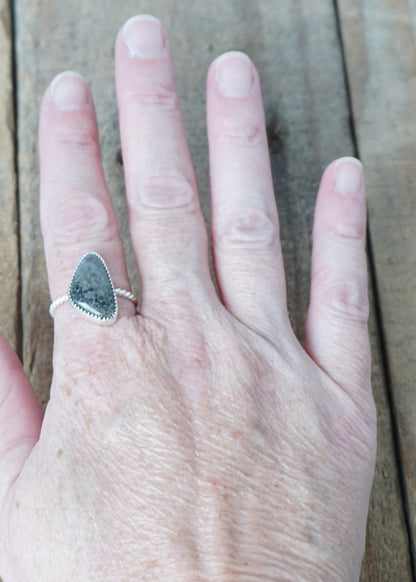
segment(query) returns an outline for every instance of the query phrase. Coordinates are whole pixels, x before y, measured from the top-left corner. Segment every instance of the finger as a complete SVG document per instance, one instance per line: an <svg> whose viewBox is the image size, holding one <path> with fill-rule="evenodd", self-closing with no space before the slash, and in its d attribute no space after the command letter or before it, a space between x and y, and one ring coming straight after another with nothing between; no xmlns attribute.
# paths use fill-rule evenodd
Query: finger
<svg viewBox="0 0 416 582"><path fill-rule="evenodd" d="M354 158L346 157L331 163L324 173L319 190L315 211L310 302L305 333L306 348L312 357L324 371L338 383L346 388L369 386L370 368L369 343L367 325L369 309L365 244L366 228L366 213L365 190L361 163Z"/></svg>
<svg viewBox="0 0 416 582"><path fill-rule="evenodd" d="M43 415L41 407L25 374L18 358L4 337L0 333L0 505L9 489L21 471L26 460L39 437Z"/></svg>
<svg viewBox="0 0 416 582"><path fill-rule="evenodd" d="M41 191L40 207L42 228L51 295L53 299L66 293L74 270L83 255L91 251L97 252L105 259L115 287L129 289L129 285L122 246L119 235L116 218L105 181L101 162L98 133L92 96L84 80L77 73L65 72L56 77L44 96L41 111L39 134ZM66 333L68 321L79 321L82 316L67 303L57 309L55 320ZM135 306L127 299L118 299L119 315L135 314Z"/></svg>
<svg viewBox="0 0 416 582"><path fill-rule="evenodd" d="M213 293L213 286L209 276L206 230L198 199L195 178L186 139L179 102L176 90L171 54L167 34L158 20L150 16L138 16L127 21L117 38L116 49L116 80L122 145L132 240L142 279L142 312L146 311L148 304L157 301L166 302L166 297L178 290L191 294L201 292Z"/></svg>
<svg viewBox="0 0 416 582"><path fill-rule="evenodd" d="M235 316L246 324L275 337L282 324L288 325L284 271L279 236L278 218L274 195L259 78L254 67L247 55L232 51L217 58L209 70L207 84L207 106L212 198L212 219L213 251L216 276L224 304Z"/></svg>

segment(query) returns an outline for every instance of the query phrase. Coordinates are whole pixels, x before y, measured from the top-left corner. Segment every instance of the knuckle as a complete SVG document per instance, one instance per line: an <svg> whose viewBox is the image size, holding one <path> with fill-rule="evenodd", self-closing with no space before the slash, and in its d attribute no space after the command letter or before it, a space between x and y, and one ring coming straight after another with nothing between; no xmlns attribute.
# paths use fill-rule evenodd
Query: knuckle
<svg viewBox="0 0 416 582"><path fill-rule="evenodd" d="M58 244L65 244L79 240L95 240L99 234L100 240L109 241L113 240L116 235L117 231L115 220L112 220L112 213L109 205L93 196L78 192L74 194L69 193L62 196L61 200L51 219L54 238Z"/></svg>
<svg viewBox="0 0 416 582"><path fill-rule="evenodd" d="M84 123L73 127L61 127L55 130L53 137L55 143L57 147L63 147L68 149L77 151L88 156L95 157L100 157L98 138L97 131L94 123L86 120Z"/></svg>
<svg viewBox="0 0 416 582"><path fill-rule="evenodd" d="M168 111L178 111L180 108L179 101L173 82L168 82L166 83L153 81L146 84L146 86L139 87L129 92L127 97L130 103L142 107L147 107L160 109Z"/></svg>
<svg viewBox="0 0 416 582"><path fill-rule="evenodd" d="M78 318L72 335L77 337L77 344L79 348L78 358L72 358L66 354L62 354L59 359L61 366L57 367L56 382L60 394L79 398L81 386L88 381L89 389L88 394L83 393L78 406L78 413L91 421L91 410L94 409L97 415L106 410L110 410L114 404L114 400L108 397L113 391L103 392L102 387L104 383L110 384L110 387L115 389L116 383L119 395L123 393L123 388L108 372L108 362L110 357L114 357L123 369L128 369L131 365L129 349L121 350L105 328L93 329L85 318Z"/></svg>
<svg viewBox="0 0 416 582"><path fill-rule="evenodd" d="M326 229L330 237L349 243L361 245L366 236L366 214L365 201L363 198L355 199L347 198L341 195L334 199L334 203L329 209L325 220L326 224Z"/></svg>
<svg viewBox="0 0 416 582"><path fill-rule="evenodd" d="M358 285L351 283L344 283L339 289L335 289L333 296L333 304L337 312L359 322L367 322L369 314L369 303L367 290Z"/></svg>
<svg viewBox="0 0 416 582"><path fill-rule="evenodd" d="M221 429L234 435L233 441L240 437L244 439L249 434L249 445L264 451L270 449L277 412L277 406L274 388L259 389L259 378L267 376L271 378L270 387L273 387L272 376L272 368L266 360L253 352L235 345L232 340L222 343L220 338L219 344L215 349L216 353L222 352L215 362L214 370L221 379L216 385L217 387L231 375L238 380L225 390L215 389L210 396L210 404L220 422ZM227 421L222 423L223 415L227 417ZM218 344L218 337L214 339ZM251 428L247 432L247 427Z"/></svg>
<svg viewBox="0 0 416 582"><path fill-rule="evenodd" d="M361 243L365 239L366 233L366 225L361 223L353 222L347 222L340 220L331 225L329 230L335 238L343 240L346 242L357 243Z"/></svg>
<svg viewBox="0 0 416 582"><path fill-rule="evenodd" d="M222 124L217 126L215 130L217 135L218 145L229 146L235 146L248 149L257 148L263 144L265 131L264 128L257 123L248 121L243 123L235 124Z"/></svg>
<svg viewBox="0 0 416 582"><path fill-rule="evenodd" d="M330 310L331 315L342 319L365 324L369 316L369 301L367 288L363 281L352 278L339 282L334 281L325 284L325 289L321 291L324 302Z"/></svg>
<svg viewBox="0 0 416 582"><path fill-rule="evenodd" d="M139 200L143 206L158 209L187 208L192 212L197 210L197 204L195 192L193 187L189 180L182 175L176 172L166 172L163 176L157 175L151 175L143 177L138 185Z"/></svg>
<svg viewBox="0 0 416 582"><path fill-rule="evenodd" d="M277 221L273 220L264 209L252 207L249 207L225 213L214 221L213 226L214 235L216 242L227 244L231 243L241 247L263 248L273 248L278 238L278 226Z"/></svg>

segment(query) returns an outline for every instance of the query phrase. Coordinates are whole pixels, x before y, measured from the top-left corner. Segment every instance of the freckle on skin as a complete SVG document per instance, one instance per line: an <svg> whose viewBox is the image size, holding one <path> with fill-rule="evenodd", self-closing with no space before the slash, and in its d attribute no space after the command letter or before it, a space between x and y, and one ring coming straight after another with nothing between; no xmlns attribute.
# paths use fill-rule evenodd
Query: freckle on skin
<svg viewBox="0 0 416 582"><path fill-rule="evenodd" d="M19 509L20 507L20 501L16 501L16 508Z"/></svg>
<svg viewBox="0 0 416 582"><path fill-rule="evenodd" d="M57 456L58 458L63 454L63 450L61 449L60 448L57 452Z"/></svg>
<svg viewBox="0 0 416 582"><path fill-rule="evenodd" d="M68 395L71 395L72 391L71 387L69 385L65 384L64 384L63 388L64 392Z"/></svg>

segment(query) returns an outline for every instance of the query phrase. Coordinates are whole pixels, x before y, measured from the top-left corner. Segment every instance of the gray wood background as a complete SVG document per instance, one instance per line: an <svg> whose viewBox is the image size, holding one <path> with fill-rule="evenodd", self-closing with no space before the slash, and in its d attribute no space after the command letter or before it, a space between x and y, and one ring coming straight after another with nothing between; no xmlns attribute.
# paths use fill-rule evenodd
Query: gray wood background
<svg viewBox="0 0 416 582"><path fill-rule="evenodd" d="M185 122L205 216L209 224L209 190L205 108L205 76L210 62L223 51L234 49L247 52L256 64L262 81L277 202L279 207L291 319L301 339L308 298L312 220L316 191L324 167L340 155L358 155L364 162L369 200L369 247L371 313L370 324L373 354L373 385L378 411L378 457L368 523L367 548L360 581L406 582L415 579L414 540L416 529L416 301L412 283L416 281L416 0L209 0L150 0L39 0L0 0L0 137L2 197L0 203L0 285L1 329L17 350L43 404L47 402L50 382L53 328L47 312L49 300L38 213L37 123L41 95L55 74L66 69L77 70L89 81L96 101L105 171L122 232L134 290L139 288L128 236L113 73L113 43L118 29L128 17L141 12L157 15L169 29Z"/></svg>

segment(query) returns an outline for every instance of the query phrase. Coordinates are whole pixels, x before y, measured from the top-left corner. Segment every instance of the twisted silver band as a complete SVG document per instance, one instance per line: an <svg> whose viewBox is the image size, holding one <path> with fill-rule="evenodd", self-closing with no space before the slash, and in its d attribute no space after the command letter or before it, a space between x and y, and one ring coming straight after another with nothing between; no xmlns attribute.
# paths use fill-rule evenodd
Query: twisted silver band
<svg viewBox="0 0 416 582"><path fill-rule="evenodd" d="M56 299L50 304L49 311L50 316L53 318L58 307L69 300L69 294L64 294ZM137 305L138 300L134 294L124 289L116 288L114 290L115 294L121 297L128 299Z"/></svg>

